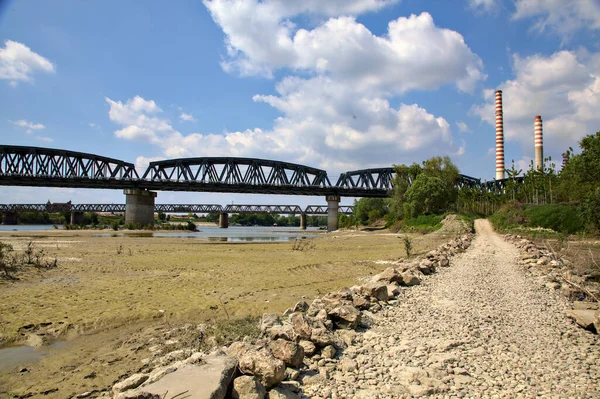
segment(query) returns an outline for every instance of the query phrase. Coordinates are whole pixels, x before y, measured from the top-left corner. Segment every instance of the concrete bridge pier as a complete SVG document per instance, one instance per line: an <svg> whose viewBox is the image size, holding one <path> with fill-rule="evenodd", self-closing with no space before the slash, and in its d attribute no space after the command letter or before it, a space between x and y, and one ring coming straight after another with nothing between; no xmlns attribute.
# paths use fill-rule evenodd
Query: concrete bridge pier
<svg viewBox="0 0 600 399"><path fill-rule="evenodd" d="M126 197L125 216L125 223L137 223L141 226L152 225L154 222L154 213L155 199L158 193L147 190L139 189L125 189L124 193Z"/></svg>
<svg viewBox="0 0 600 399"><path fill-rule="evenodd" d="M8 212L4 212L3 217L2 224L5 225L17 225L18 223L18 217L17 212L10 211Z"/></svg>
<svg viewBox="0 0 600 399"><path fill-rule="evenodd" d="M328 226L327 231L333 231L338 230L339 226L339 218L338 213L339 203L341 199L339 195L328 195L326 197L328 208L327 214L328 216Z"/></svg>
<svg viewBox="0 0 600 399"><path fill-rule="evenodd" d="M307 215L304 213L303 212L300 216L300 227L302 230L306 230L307 226Z"/></svg>
<svg viewBox="0 0 600 399"><path fill-rule="evenodd" d="M84 223L84 213L82 212L71 212L71 219L70 221L71 225L80 225Z"/></svg>
<svg viewBox="0 0 600 399"><path fill-rule="evenodd" d="M226 213L220 213L219 220L219 228L228 228L228 213L224 212Z"/></svg>

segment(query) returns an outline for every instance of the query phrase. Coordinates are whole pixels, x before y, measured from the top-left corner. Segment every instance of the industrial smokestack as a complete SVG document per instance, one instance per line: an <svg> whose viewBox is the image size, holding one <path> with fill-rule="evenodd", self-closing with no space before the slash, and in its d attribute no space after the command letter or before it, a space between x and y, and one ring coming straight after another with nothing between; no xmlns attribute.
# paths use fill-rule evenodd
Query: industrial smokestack
<svg viewBox="0 0 600 399"><path fill-rule="evenodd" d="M542 119L539 115L535 117L534 127L535 147L535 166L537 170L543 170L543 134Z"/></svg>
<svg viewBox="0 0 600 399"><path fill-rule="evenodd" d="M504 147L503 122L502 97L502 91L498 89L495 93L495 105L496 127L496 178L497 180L505 178Z"/></svg>

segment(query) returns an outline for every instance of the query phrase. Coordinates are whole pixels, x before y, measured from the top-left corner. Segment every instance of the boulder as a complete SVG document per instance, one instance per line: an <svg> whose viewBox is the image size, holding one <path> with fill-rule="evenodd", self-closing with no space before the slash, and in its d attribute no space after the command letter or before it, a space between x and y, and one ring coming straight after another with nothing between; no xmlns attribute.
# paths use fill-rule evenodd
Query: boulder
<svg viewBox="0 0 600 399"><path fill-rule="evenodd" d="M332 344L334 340L330 332L325 328L313 328L311 336L311 340L316 346L323 347Z"/></svg>
<svg viewBox="0 0 600 399"><path fill-rule="evenodd" d="M435 272L435 267L432 261L428 259L423 259L419 264L418 266L418 270L425 275L429 275Z"/></svg>
<svg viewBox="0 0 600 399"><path fill-rule="evenodd" d="M318 299L313 300L312 304L310 305L308 311L307 309L307 314L314 317L320 310L325 309L325 305L321 299L317 298Z"/></svg>
<svg viewBox="0 0 600 399"><path fill-rule="evenodd" d="M386 284L389 284L395 282L399 282L402 280L400 272L394 268L389 267L391 268L388 268L382 272L372 277L372 282L382 282Z"/></svg>
<svg viewBox="0 0 600 399"><path fill-rule="evenodd" d="M595 318L597 311L591 310L571 310L567 312L567 316L575 321L579 325L585 329L595 332L597 332L595 325Z"/></svg>
<svg viewBox="0 0 600 399"><path fill-rule="evenodd" d="M370 301L367 298L362 295L358 294L354 294L353 297L353 306L357 308L362 310L364 309L368 309L370 305Z"/></svg>
<svg viewBox="0 0 600 399"><path fill-rule="evenodd" d="M244 342L240 341L235 341L237 342L232 343L227 350L227 354L237 359L238 359L245 353L251 349L250 345Z"/></svg>
<svg viewBox="0 0 600 399"><path fill-rule="evenodd" d="M445 256L441 256L438 258L438 262L440 266L441 267L449 267L450 263L449 258Z"/></svg>
<svg viewBox="0 0 600 399"><path fill-rule="evenodd" d="M332 359L334 358L336 354L336 350L334 346L330 345L329 345L325 347L324 347L321 352L322 357L326 359Z"/></svg>
<svg viewBox="0 0 600 399"><path fill-rule="evenodd" d="M284 323L280 325L276 325L272 327L267 329L265 333L272 339L276 339L280 338L291 341L296 339L296 334L293 328L293 325L289 323Z"/></svg>
<svg viewBox="0 0 600 399"><path fill-rule="evenodd" d="M244 354L239 360L239 367L242 372L246 374L250 374L256 376L267 389L277 385L285 378L285 363L281 360L274 357L269 351L263 349L258 351L250 351Z"/></svg>
<svg viewBox="0 0 600 399"><path fill-rule="evenodd" d="M187 396L199 399L224 399L226 394L235 374L237 362L233 357L216 354L212 354L204 358L205 363L200 365L190 364L183 365L174 372L166 375L158 381L143 387L138 390L140 395L157 395L162 398L168 395L176 395L185 391Z"/></svg>
<svg viewBox="0 0 600 399"><path fill-rule="evenodd" d="M597 310L594 315L594 325L597 334L600 334L600 310Z"/></svg>
<svg viewBox="0 0 600 399"><path fill-rule="evenodd" d="M300 301L295 306L294 305L293 312L305 312L309 309L309 305L304 301Z"/></svg>
<svg viewBox="0 0 600 399"><path fill-rule="evenodd" d="M270 313L266 313L262 315L261 324L261 331L264 332L273 327L276 326L282 325L279 315Z"/></svg>
<svg viewBox="0 0 600 399"><path fill-rule="evenodd" d="M401 293L401 289L400 289L398 284L396 283L392 283L394 284L390 284L386 285L388 296L389 298L393 298L400 294Z"/></svg>
<svg viewBox="0 0 600 399"><path fill-rule="evenodd" d="M405 271L407 272L402 273L402 284L406 286L411 286L418 285L420 284L420 280L414 273L410 271Z"/></svg>
<svg viewBox="0 0 600 399"><path fill-rule="evenodd" d="M361 316L360 311L351 305L343 305L333 309L328 313L334 323L335 327L342 329L355 329L360 322L360 318ZM386 289L386 297L387 295L387 287Z"/></svg>
<svg viewBox="0 0 600 399"><path fill-rule="evenodd" d="M264 399L267 393L265 388L256 378L252 376L248 376L244 375L239 377L235 379L233 383L233 387L231 395L233 399Z"/></svg>
<svg viewBox="0 0 600 399"><path fill-rule="evenodd" d="M387 288L386 284L380 282L378 283L369 283L361 286L361 292L365 295L376 299L380 301L387 301L388 299Z"/></svg>
<svg viewBox="0 0 600 399"><path fill-rule="evenodd" d="M268 392L268 398L271 399L300 399L300 397L295 393L285 388L279 387L277 387Z"/></svg>
<svg viewBox="0 0 600 399"><path fill-rule="evenodd" d="M311 338L312 328L309 323L309 320L305 314L298 312L294 312L290 317L291 322L294 334L300 339L307 340Z"/></svg>
<svg viewBox="0 0 600 399"><path fill-rule="evenodd" d="M116 384L112 388L113 394L115 394L139 387L139 386L149 378L149 374L134 374L126 379Z"/></svg>
<svg viewBox="0 0 600 399"><path fill-rule="evenodd" d="M303 349L306 356L311 356L315 353L316 349L316 347L314 343L308 340L301 340L300 339L299 344Z"/></svg>
<svg viewBox="0 0 600 399"><path fill-rule="evenodd" d="M299 368L304 358L304 351L303 347L293 342L288 341L281 339L269 342L269 348L274 356L278 359L284 361L286 365L295 368Z"/></svg>

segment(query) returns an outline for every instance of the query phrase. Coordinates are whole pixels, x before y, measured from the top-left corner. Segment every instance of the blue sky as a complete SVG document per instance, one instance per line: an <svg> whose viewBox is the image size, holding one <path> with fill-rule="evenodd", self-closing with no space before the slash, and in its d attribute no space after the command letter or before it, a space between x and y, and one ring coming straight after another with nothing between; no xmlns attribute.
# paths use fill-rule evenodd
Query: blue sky
<svg viewBox="0 0 600 399"><path fill-rule="evenodd" d="M600 0L329 0L206 0L152 1L0 0L0 143L66 149L108 156L136 163L142 171L150 160L197 156L244 156L289 161L326 169L334 182L341 171L421 161L434 155L449 155L465 174L490 180L494 178L494 121L493 90L503 89L507 166L512 160L525 167L533 156L533 119L540 114L544 121L545 153L560 164L560 154L583 136L600 130ZM0 191L0 203L46 202L125 202L119 191L3 187ZM321 198L159 192L158 203L324 203Z"/></svg>

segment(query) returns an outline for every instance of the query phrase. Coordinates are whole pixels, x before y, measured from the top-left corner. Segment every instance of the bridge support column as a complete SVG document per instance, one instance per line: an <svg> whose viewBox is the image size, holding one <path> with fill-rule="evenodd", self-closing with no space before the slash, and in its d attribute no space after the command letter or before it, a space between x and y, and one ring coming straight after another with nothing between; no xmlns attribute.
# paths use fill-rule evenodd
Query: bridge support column
<svg viewBox="0 0 600 399"><path fill-rule="evenodd" d="M328 220L328 226L327 231L333 231L338 230L339 226L339 218L338 213L339 203L341 199L339 195L327 195L326 198L328 206L328 212L327 210Z"/></svg>
<svg viewBox="0 0 600 399"><path fill-rule="evenodd" d="M224 212L226 213L220 213L219 220L219 228L228 228L228 213Z"/></svg>
<svg viewBox="0 0 600 399"><path fill-rule="evenodd" d="M157 193L151 191L139 189L125 189L124 193L126 197L125 216L125 223L135 223L140 224L140 226L152 225L154 221L154 212L155 198L157 197Z"/></svg>
<svg viewBox="0 0 600 399"><path fill-rule="evenodd" d="M300 229L305 230L306 230L307 226L307 215L304 213L303 212L300 216Z"/></svg>
<svg viewBox="0 0 600 399"><path fill-rule="evenodd" d="M17 212L13 212L9 211L4 213L3 216L2 224L5 225L17 225L18 221Z"/></svg>
<svg viewBox="0 0 600 399"><path fill-rule="evenodd" d="M71 225L80 225L84 223L84 213L82 212L73 212L72 210L71 215L71 219L70 221Z"/></svg>

